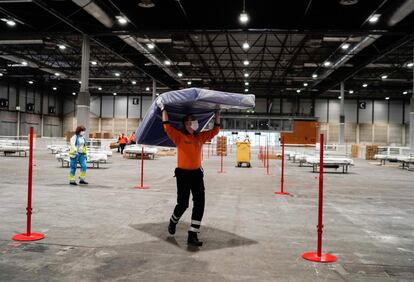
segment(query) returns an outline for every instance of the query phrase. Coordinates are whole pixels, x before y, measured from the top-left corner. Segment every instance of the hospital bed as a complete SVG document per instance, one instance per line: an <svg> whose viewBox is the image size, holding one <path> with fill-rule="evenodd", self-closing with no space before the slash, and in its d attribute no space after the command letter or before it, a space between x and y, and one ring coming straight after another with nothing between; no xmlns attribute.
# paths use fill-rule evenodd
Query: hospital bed
<svg viewBox="0 0 414 282"><path fill-rule="evenodd" d="M323 167L326 168L333 168L336 170L341 167L342 167L342 172L347 174L349 167L354 165L354 163L352 159L344 157L324 157L323 162L324 162ZM306 163L312 165L312 170L313 172L317 172L320 165L320 158L318 157L307 157L306 159Z"/></svg>
<svg viewBox="0 0 414 282"><path fill-rule="evenodd" d="M88 152L87 155L87 164L92 164L93 169L94 167L99 168L101 163L106 163L108 158L106 154L104 153L94 153ZM62 167L69 167L70 161L69 153L68 152L64 152L62 153L57 153L55 157L59 161L57 162L61 162Z"/></svg>
<svg viewBox="0 0 414 282"><path fill-rule="evenodd" d="M133 158L137 158L137 159L141 157L142 149L143 148L139 145L129 145L124 149L124 153L126 156L127 157ZM157 148L152 147L144 146L144 158L153 159L155 158L155 154L158 152Z"/></svg>

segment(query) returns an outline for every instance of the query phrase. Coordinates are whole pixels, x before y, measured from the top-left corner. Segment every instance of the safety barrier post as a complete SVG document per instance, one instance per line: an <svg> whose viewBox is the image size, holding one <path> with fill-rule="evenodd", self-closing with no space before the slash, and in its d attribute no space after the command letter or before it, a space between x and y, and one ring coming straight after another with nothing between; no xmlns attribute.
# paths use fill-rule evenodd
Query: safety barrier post
<svg viewBox="0 0 414 282"><path fill-rule="evenodd" d="M280 191L278 192L274 192L274 194L283 195L289 195L289 193L284 191L284 165L285 161L284 150L285 145L284 143L284 139L282 136L281 140L282 146L282 153L281 168L281 172L280 187Z"/></svg>
<svg viewBox="0 0 414 282"><path fill-rule="evenodd" d="M27 220L26 233L17 234L12 237L12 240L19 241L32 241L44 239L45 235L41 233L35 233L31 232L31 226L32 204L32 187L33 165L33 140L34 132L33 127L30 127L29 140L29 156L28 179L28 201L26 210Z"/></svg>
<svg viewBox="0 0 414 282"><path fill-rule="evenodd" d="M224 151L224 147L223 149L224 144L225 143L221 142L220 147L221 148L220 153L220 169L219 173L224 173L223 164L224 160L223 159Z"/></svg>
<svg viewBox="0 0 414 282"><path fill-rule="evenodd" d="M267 164L266 165L267 175L269 175L269 143L267 139L266 155L266 160Z"/></svg>
<svg viewBox="0 0 414 282"><path fill-rule="evenodd" d="M317 252L311 252L303 253L302 256L304 259L309 260L315 262L321 262L325 263L334 262L337 260L336 256L329 254L322 254L322 244L323 222L323 167L324 161L323 163L324 147L324 135L320 133L320 151L319 174L319 189L318 214L317 237Z"/></svg>
<svg viewBox="0 0 414 282"><path fill-rule="evenodd" d="M134 186L131 188L143 189L147 189L150 187L144 185L144 147L145 146L141 145L141 170L140 185Z"/></svg>

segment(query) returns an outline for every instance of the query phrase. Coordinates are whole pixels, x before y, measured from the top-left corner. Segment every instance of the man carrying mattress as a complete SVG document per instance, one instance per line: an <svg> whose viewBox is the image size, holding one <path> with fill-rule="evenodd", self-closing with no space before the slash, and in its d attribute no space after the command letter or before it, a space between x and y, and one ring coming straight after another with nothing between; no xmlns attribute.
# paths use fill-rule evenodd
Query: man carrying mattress
<svg viewBox="0 0 414 282"><path fill-rule="evenodd" d="M203 144L219 133L220 127L220 116L218 110L215 114L215 119L214 128L208 131L197 133L199 126L198 122L193 115L187 115L183 118L184 130L183 132L176 129L170 125L168 115L161 100L159 98L156 102L162 113L163 126L166 133L171 140L177 147L177 167L175 170L175 175L177 183L177 204L170 219L168 230L171 235L175 234L176 230L176 225L183 214L188 207L190 191L193 197L193 207L191 221L191 225L189 229L187 243L194 246L202 246L203 242L199 241L197 235L199 232L204 211L205 199L205 190L203 178L204 177L203 170L201 166L201 152Z"/></svg>

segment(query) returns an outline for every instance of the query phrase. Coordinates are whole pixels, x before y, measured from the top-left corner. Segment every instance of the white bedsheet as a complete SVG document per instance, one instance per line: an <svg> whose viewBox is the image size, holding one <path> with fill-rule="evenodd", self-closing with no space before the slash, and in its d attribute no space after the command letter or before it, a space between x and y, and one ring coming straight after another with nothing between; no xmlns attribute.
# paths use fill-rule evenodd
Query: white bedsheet
<svg viewBox="0 0 414 282"><path fill-rule="evenodd" d="M353 159L341 157L343 158L337 157L325 157L327 158L323 158L324 164L338 164L342 165L343 164L354 165ZM318 157L307 157L306 160L307 163L312 164L319 164L320 160L320 158Z"/></svg>

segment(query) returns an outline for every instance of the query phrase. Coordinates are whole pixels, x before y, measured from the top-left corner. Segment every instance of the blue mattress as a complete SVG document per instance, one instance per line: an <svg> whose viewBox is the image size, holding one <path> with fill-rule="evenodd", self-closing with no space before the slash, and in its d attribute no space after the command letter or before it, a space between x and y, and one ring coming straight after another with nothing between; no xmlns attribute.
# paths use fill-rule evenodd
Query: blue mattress
<svg viewBox="0 0 414 282"><path fill-rule="evenodd" d="M194 88L185 89L167 92L162 94L157 98L161 99L168 113L170 122L176 129L183 130L182 118L187 114L191 114L195 116L200 123L199 131L202 130L214 115L214 112L218 109L247 109L255 107L255 96L250 94L241 94ZM175 146L165 133L162 125L161 112L154 101L147 112L136 132L137 140L138 144L173 147Z"/></svg>

